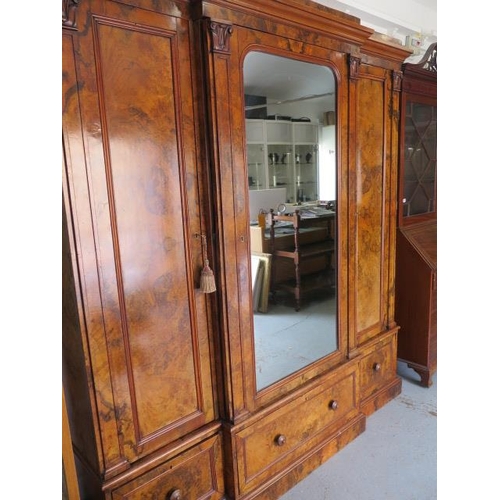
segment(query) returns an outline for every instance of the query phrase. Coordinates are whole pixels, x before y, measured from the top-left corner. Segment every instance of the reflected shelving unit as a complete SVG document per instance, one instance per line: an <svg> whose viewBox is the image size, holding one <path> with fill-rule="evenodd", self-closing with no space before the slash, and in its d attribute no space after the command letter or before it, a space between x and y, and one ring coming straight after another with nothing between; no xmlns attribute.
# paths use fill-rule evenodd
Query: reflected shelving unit
<svg viewBox="0 0 500 500"><path fill-rule="evenodd" d="M309 201L318 199L318 131L319 125L308 122L295 122L283 120L246 119L247 148L247 160L249 189L256 190L263 189L286 188L286 202L291 203L302 201Z"/></svg>
<svg viewBox="0 0 500 500"><path fill-rule="evenodd" d="M272 121L262 120L261 124L266 144L266 153L268 181L267 188L286 188L286 197L289 202L294 201L293 182L294 169L293 158L293 136L292 123L288 121Z"/></svg>
<svg viewBox="0 0 500 500"><path fill-rule="evenodd" d="M265 189L268 184L266 153L266 148L263 127L258 123L251 121L249 124L247 121L247 151L248 179L249 189L256 190Z"/></svg>
<svg viewBox="0 0 500 500"><path fill-rule="evenodd" d="M298 122L293 125L294 141L295 175L294 179L295 183L294 189L296 194L295 202L303 202L319 199L318 176L318 126L308 123L302 123Z"/></svg>

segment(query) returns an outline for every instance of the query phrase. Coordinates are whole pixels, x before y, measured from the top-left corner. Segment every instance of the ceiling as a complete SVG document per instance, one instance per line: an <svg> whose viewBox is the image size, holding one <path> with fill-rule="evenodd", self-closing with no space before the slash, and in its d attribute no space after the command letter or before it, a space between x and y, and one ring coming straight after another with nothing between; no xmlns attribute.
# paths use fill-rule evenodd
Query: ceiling
<svg viewBox="0 0 500 500"><path fill-rule="evenodd" d="M426 7L435 11L437 11L437 0L413 0L414 2L422 5Z"/></svg>
<svg viewBox="0 0 500 500"><path fill-rule="evenodd" d="M246 57L244 63L244 76L245 94L267 97L268 101L280 101L328 94L332 94L335 90L335 81L332 71L327 67L263 53L259 52L250 52Z"/></svg>
<svg viewBox="0 0 500 500"><path fill-rule="evenodd" d="M404 45L405 37L419 34L430 39L425 41L429 44L437 41L437 0L400 0L396 3L392 0L314 0L318 3L349 14L359 18L362 25L368 26L380 33L392 36L399 39Z"/></svg>

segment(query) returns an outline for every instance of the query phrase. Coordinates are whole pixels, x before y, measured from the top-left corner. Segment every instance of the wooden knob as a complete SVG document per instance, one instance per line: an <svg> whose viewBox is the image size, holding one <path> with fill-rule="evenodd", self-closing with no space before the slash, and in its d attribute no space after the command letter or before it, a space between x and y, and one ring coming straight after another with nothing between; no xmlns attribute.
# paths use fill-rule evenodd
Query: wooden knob
<svg viewBox="0 0 500 500"><path fill-rule="evenodd" d="M182 494L180 490L181 489L175 489L170 492L167 498L167 500L182 500Z"/></svg>
<svg viewBox="0 0 500 500"><path fill-rule="evenodd" d="M278 435L275 439L275 443L279 446L283 446L286 442L286 437L283 435Z"/></svg>
<svg viewBox="0 0 500 500"><path fill-rule="evenodd" d="M379 372L381 370L381 366L380 363L376 363L373 365L373 369L375 372Z"/></svg>
<svg viewBox="0 0 500 500"><path fill-rule="evenodd" d="M330 402L329 407L332 410L336 410L338 407L338 402L335 400L334 400Z"/></svg>

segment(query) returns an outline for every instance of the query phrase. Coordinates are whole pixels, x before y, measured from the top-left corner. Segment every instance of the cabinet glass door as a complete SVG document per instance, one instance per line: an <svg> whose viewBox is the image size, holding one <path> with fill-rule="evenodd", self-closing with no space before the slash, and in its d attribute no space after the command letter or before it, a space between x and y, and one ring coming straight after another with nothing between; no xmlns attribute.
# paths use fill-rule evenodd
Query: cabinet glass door
<svg viewBox="0 0 500 500"><path fill-rule="evenodd" d="M404 138L405 136L404 152L403 216L407 217L429 213L436 211L436 176L437 154L437 106L418 102L407 101L406 108Z"/></svg>

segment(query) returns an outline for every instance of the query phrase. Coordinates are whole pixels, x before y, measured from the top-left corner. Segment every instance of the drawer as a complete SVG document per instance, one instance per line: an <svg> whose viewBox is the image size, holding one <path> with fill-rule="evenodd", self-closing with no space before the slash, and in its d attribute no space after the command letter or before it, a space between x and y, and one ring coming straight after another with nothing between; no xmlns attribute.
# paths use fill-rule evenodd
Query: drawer
<svg viewBox="0 0 500 500"><path fill-rule="evenodd" d="M361 396L362 400L372 395L382 388L388 383L396 377L397 362L396 355L396 336L392 335L380 344L378 344L374 350L362 358L360 362L360 369L359 371Z"/></svg>
<svg viewBox="0 0 500 500"><path fill-rule="evenodd" d="M342 369L342 375L334 374L323 383L303 395L260 419L255 423L236 433L234 438L238 464L238 480L241 493L249 491L269 478L274 477L295 461L301 458L313 449L334 438L337 431L353 417L359 414L356 365L352 365L346 370Z"/></svg>
<svg viewBox="0 0 500 500"><path fill-rule="evenodd" d="M179 500L222 499L224 491L221 447L219 435L205 441L135 479L112 491L111 499L144 500Z"/></svg>

